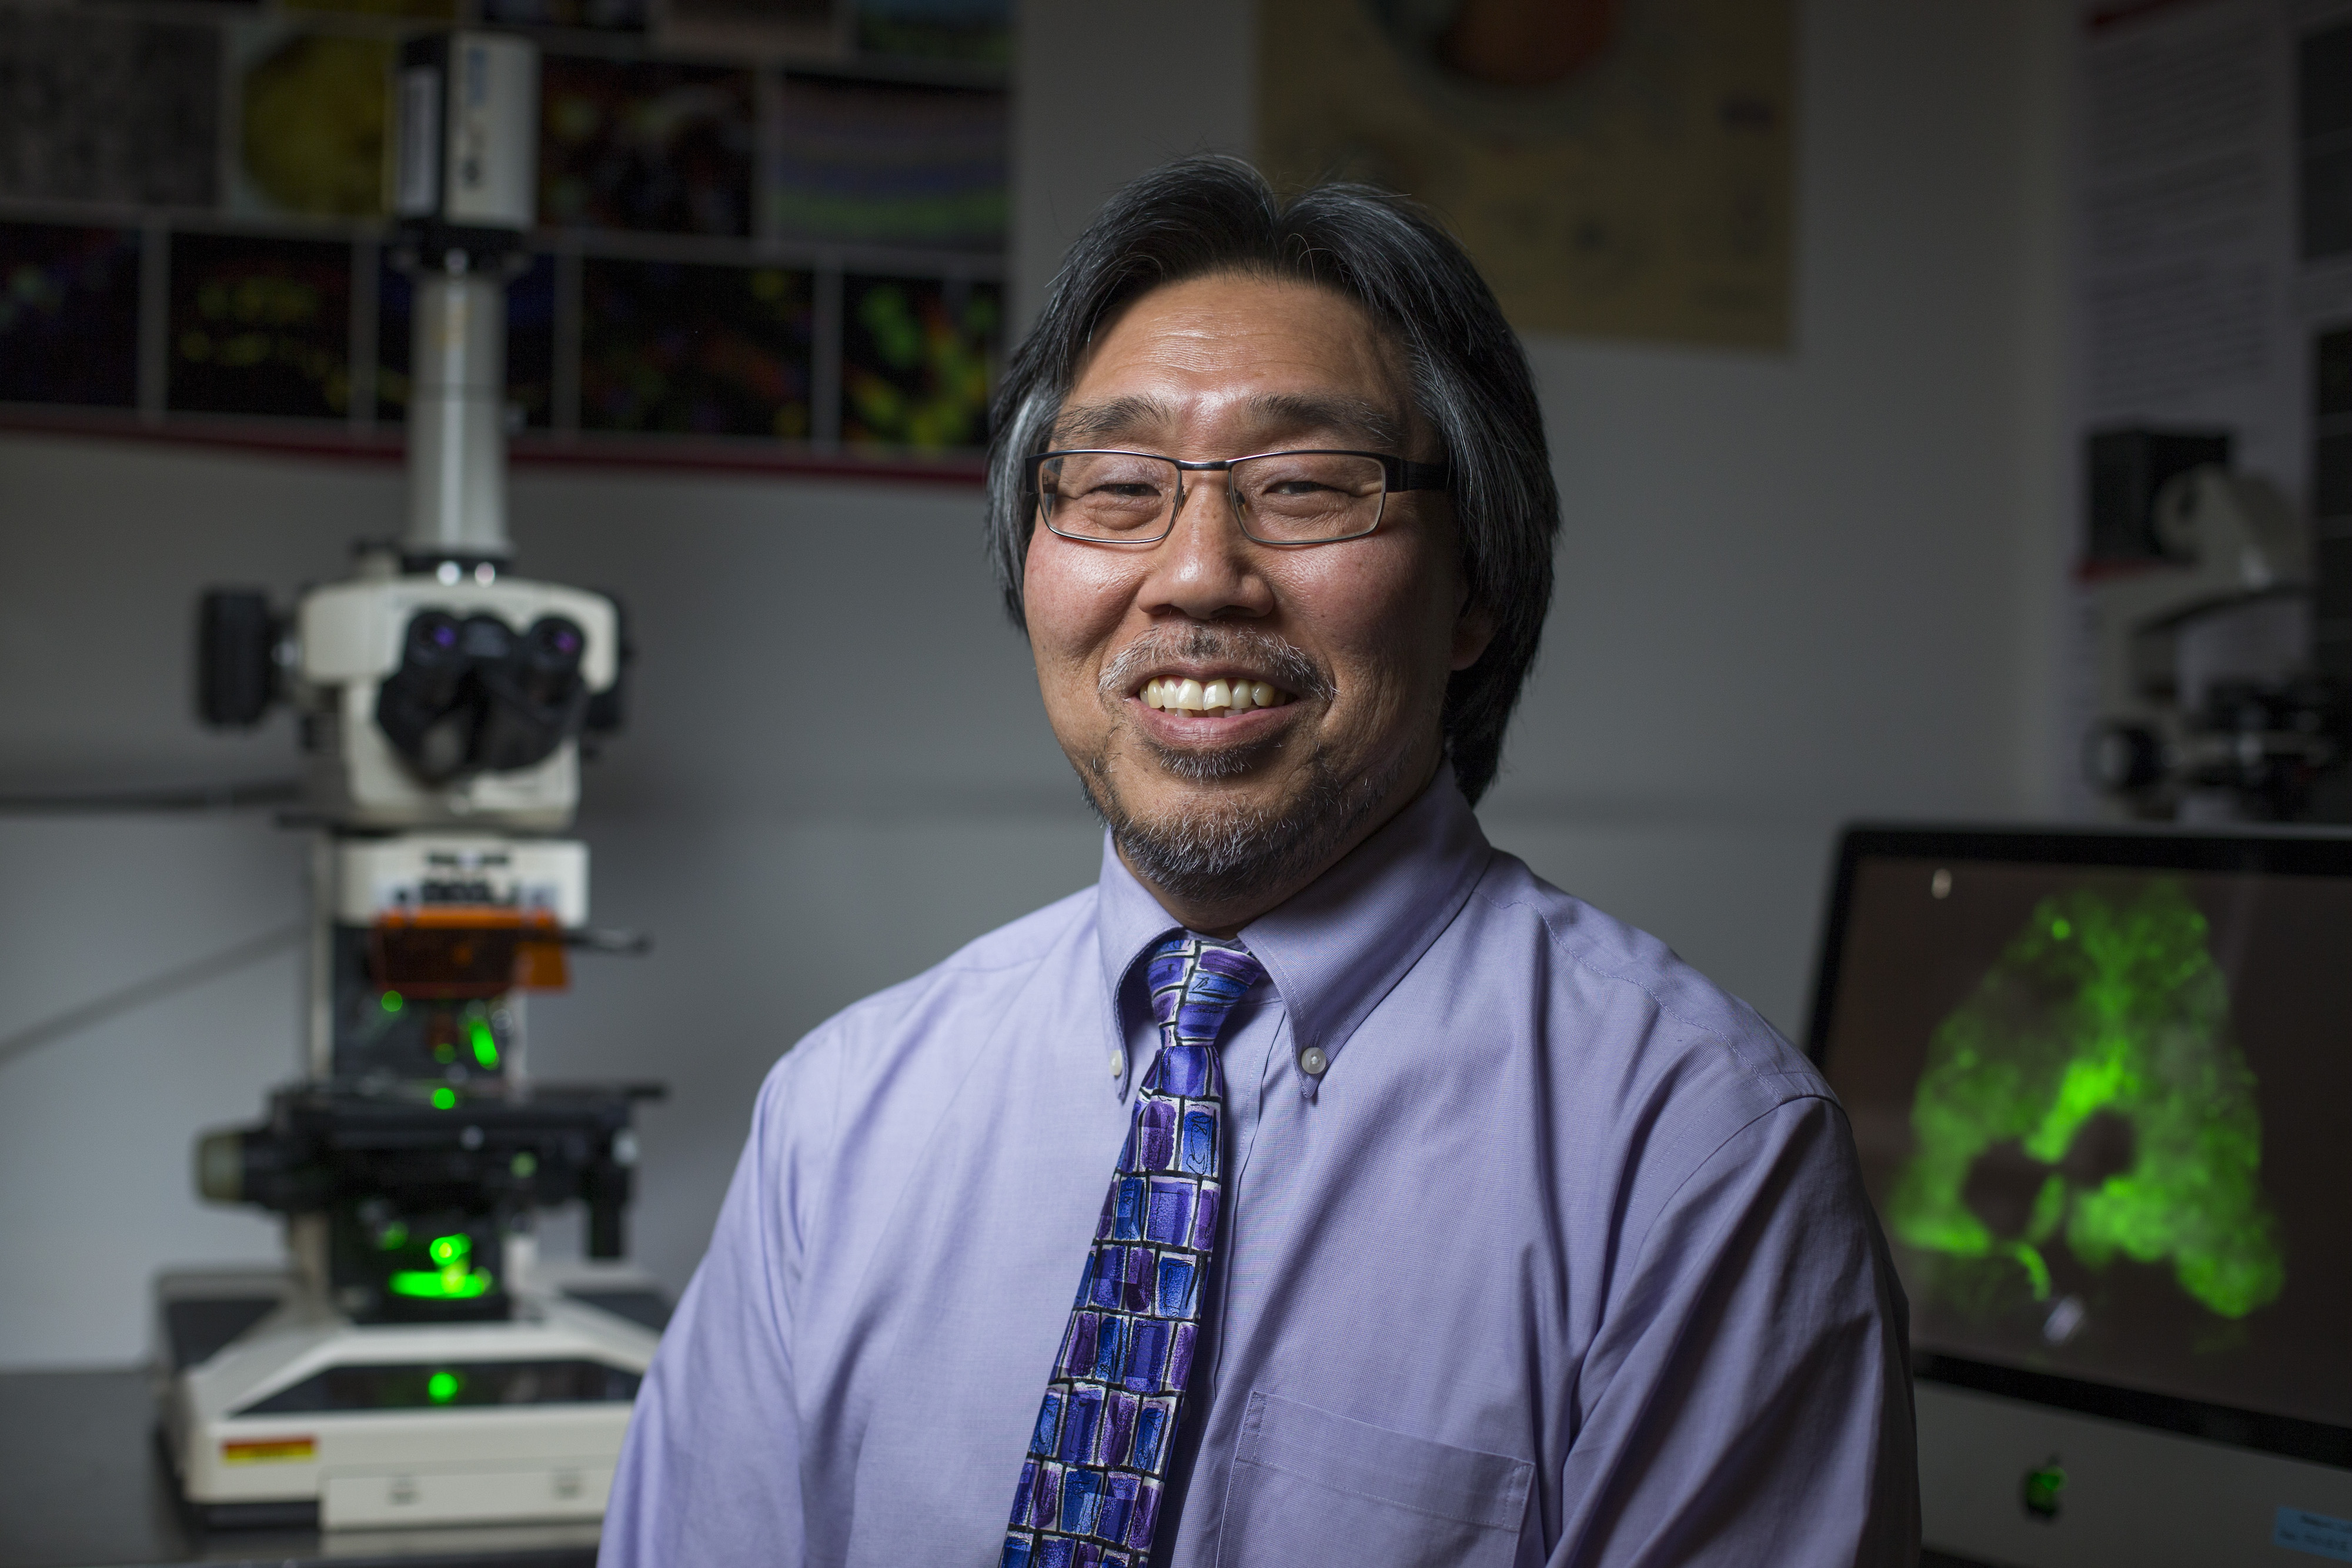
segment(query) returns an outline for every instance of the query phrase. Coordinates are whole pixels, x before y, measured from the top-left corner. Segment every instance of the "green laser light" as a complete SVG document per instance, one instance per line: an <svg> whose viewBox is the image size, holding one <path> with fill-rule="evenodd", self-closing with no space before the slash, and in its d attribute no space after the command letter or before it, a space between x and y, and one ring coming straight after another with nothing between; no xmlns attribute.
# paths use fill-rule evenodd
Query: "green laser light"
<svg viewBox="0 0 2352 1568"><path fill-rule="evenodd" d="M414 1299L433 1300L470 1300L488 1293L492 1281L488 1270L467 1270L461 1264L433 1270L403 1270L393 1272L388 1284L394 1294Z"/></svg>
<svg viewBox="0 0 2352 1568"><path fill-rule="evenodd" d="M438 1370L430 1375L426 1386L427 1396L432 1403L438 1405L451 1403L463 1386L463 1378L459 1374L449 1370Z"/></svg>
<svg viewBox="0 0 2352 1568"><path fill-rule="evenodd" d="M469 1033L473 1052L478 1064L486 1070L495 1070L499 1063L499 1053L494 1034L487 1020L476 1018L469 1025Z"/></svg>
<svg viewBox="0 0 2352 1568"><path fill-rule="evenodd" d="M428 1253L434 1262L446 1268L453 1264L462 1265L470 1256L470 1239L461 1234L437 1237L429 1243Z"/></svg>
<svg viewBox="0 0 2352 1568"><path fill-rule="evenodd" d="M2022 1481L2022 1503L2029 1515L2044 1521L2055 1519L2060 1511L2061 1496L2066 1482L2066 1473L2056 1462L2027 1471Z"/></svg>
<svg viewBox="0 0 2352 1568"><path fill-rule="evenodd" d="M380 1000L383 1010L388 1014L398 1014L404 1005L404 1000L401 994L396 991L387 991L382 994Z"/></svg>
<svg viewBox="0 0 2352 1568"><path fill-rule="evenodd" d="M454 1089L444 1086L434 1089L431 1095L431 1103L436 1110L450 1110L456 1106L457 1097Z"/></svg>

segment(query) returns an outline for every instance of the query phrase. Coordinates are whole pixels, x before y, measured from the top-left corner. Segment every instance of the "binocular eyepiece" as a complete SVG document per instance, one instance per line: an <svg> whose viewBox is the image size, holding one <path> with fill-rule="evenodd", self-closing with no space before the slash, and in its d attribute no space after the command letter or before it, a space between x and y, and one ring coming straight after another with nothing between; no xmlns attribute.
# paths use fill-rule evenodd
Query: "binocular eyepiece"
<svg viewBox="0 0 2352 1568"><path fill-rule="evenodd" d="M520 634L496 616L479 613L462 617L430 608L413 615L404 633L402 664L379 689L375 720L397 752L427 783L439 784L470 773L509 771L536 766L581 731L589 701L582 671L587 639L579 624L563 615L542 616Z"/></svg>

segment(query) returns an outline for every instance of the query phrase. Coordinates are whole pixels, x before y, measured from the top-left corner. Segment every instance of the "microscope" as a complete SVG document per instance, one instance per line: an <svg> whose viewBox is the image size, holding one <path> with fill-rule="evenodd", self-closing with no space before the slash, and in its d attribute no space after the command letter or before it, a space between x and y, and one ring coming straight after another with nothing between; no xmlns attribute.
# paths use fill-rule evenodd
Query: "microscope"
<svg viewBox="0 0 2352 1568"><path fill-rule="evenodd" d="M2097 664L2099 716L2085 753L2085 772L2125 818L2144 820L2297 821L2315 816L2352 760L2352 705L2344 687L2312 670L2313 549L2308 527L2285 497L2265 481L2207 459L2148 485L2141 559L2111 565L2090 581L2089 600ZM2168 438L2131 431L2100 438L2114 446L2153 446Z"/></svg>
<svg viewBox="0 0 2352 1568"><path fill-rule="evenodd" d="M565 986L572 952L631 945L588 928L588 848L561 835L577 807L583 741L617 727L625 649L617 607L604 596L514 576L505 519L504 283L520 260L535 202L536 50L523 40L465 31L409 43L398 61L397 258L415 280L406 536L361 548L353 578L310 590L282 617L257 592L215 591L199 612L199 708L209 724L251 727L279 701L297 711L307 766L297 824L310 831L306 1077L272 1093L264 1122L201 1137L195 1176L204 1197L282 1215L291 1265L283 1270L164 1275L156 1300L163 1439L189 1506L208 1524L346 1528L600 1518L635 1391L667 1310L650 1281L615 1263L636 1153L632 1108L658 1086L543 1084L526 1071L528 993ZM589 1261L557 1270L537 1260L531 1227L537 1210L583 1204Z"/></svg>

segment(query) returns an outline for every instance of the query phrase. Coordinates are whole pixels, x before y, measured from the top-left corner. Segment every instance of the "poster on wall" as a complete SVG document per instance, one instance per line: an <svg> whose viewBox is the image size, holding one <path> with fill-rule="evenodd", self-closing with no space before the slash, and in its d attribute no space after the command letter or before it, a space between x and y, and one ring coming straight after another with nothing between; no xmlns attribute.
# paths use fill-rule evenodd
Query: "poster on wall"
<svg viewBox="0 0 2352 1568"><path fill-rule="evenodd" d="M1360 178L1414 196L1434 209L1464 241L1518 329L1767 350L1790 346L1793 263L1794 0L1265 0L1259 9L1258 161L1281 185L1335 176Z"/></svg>
<svg viewBox="0 0 2352 1568"><path fill-rule="evenodd" d="M235 234L180 233L171 238L167 408L174 412L342 419L351 413L352 383L349 348L352 246L342 244Z"/></svg>
<svg viewBox="0 0 2352 1568"><path fill-rule="evenodd" d="M552 225L747 237L751 232L755 140L754 78L750 70L667 62L548 55L541 65L541 217Z"/></svg>
<svg viewBox="0 0 2352 1568"><path fill-rule="evenodd" d="M777 150L768 199L772 232L782 237L848 243L985 249L1002 247L1009 222L1009 95L1000 90L793 74L785 76L780 96Z"/></svg>
<svg viewBox="0 0 2352 1568"><path fill-rule="evenodd" d="M299 30L274 22L242 26L228 33L232 103L236 120L230 183L231 210L260 216L373 218L383 212L385 141L391 115L388 92L395 46L386 37Z"/></svg>
<svg viewBox="0 0 2352 1568"><path fill-rule="evenodd" d="M508 287L508 400L518 451L566 459L647 453L669 436L678 462L835 464L847 448L858 467L977 474L989 378L1001 360L1001 284L1009 225L1011 0L150 0L88 8L0 0L0 429L26 425L376 455L399 440L409 406L410 285L386 205L397 55L404 40L450 22L531 27L540 49L540 195L531 263Z"/></svg>
<svg viewBox="0 0 2352 1568"><path fill-rule="evenodd" d="M0 193L14 196L121 204L210 204L215 195L221 51L217 34L206 27L10 8L0 12Z"/></svg>
<svg viewBox="0 0 2352 1568"><path fill-rule="evenodd" d="M2255 712L2240 693L2284 691L2313 675L2352 687L2352 0L2078 0L2074 39L2073 204L2074 441L2080 502L2072 637L2062 669L2070 726L2078 735L2146 699L2169 705L2197 734L2219 733L2232 715ZM2172 661L2128 676L2113 646L2126 596L2107 590L2187 559L2181 544L2159 536L2155 501L2173 477L2214 464L2274 489L2310 541L2309 580L2164 629ZM2352 821L2352 789L2324 771L2248 809ZM2182 812L2240 809L2221 791L2185 801ZM2062 784L2083 810L2093 804L2088 784L2072 771ZM2284 571L2300 577L2304 564L2283 553ZM2307 722L2281 707L2278 728Z"/></svg>
<svg viewBox="0 0 2352 1568"><path fill-rule="evenodd" d="M933 454L984 444L988 397L1002 341L1001 289L993 283L851 276L845 279L842 431L844 443L854 449L907 451Z"/></svg>
<svg viewBox="0 0 2352 1568"><path fill-rule="evenodd" d="M583 267L579 425L584 431L806 440L810 434L814 279L807 271L782 267L688 264L618 258L591 258Z"/></svg>
<svg viewBox="0 0 2352 1568"><path fill-rule="evenodd" d="M142 236L133 229L0 222L0 402L130 408L137 402L137 328Z"/></svg>

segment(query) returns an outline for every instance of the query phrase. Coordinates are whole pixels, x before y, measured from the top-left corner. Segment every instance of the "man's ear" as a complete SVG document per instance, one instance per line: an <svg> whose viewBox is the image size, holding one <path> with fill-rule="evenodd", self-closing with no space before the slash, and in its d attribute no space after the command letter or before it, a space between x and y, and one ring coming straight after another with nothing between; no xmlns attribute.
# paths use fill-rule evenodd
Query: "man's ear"
<svg viewBox="0 0 2352 1568"><path fill-rule="evenodd" d="M1494 617L1485 605L1471 599L1465 587L1463 604L1457 614L1452 637L1451 670L1458 672L1475 664L1492 643L1496 631Z"/></svg>

